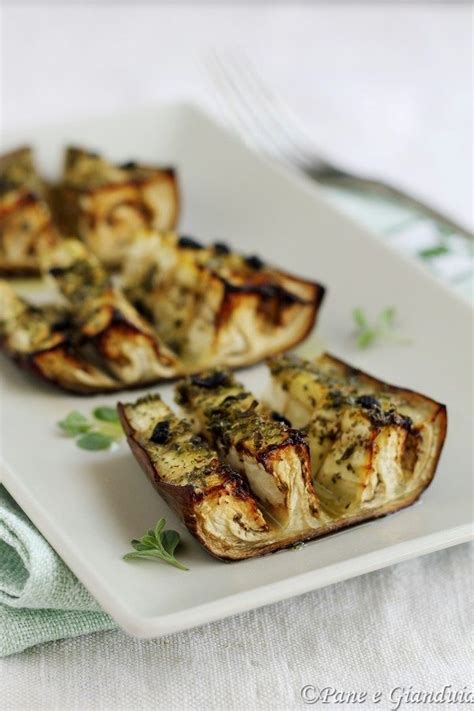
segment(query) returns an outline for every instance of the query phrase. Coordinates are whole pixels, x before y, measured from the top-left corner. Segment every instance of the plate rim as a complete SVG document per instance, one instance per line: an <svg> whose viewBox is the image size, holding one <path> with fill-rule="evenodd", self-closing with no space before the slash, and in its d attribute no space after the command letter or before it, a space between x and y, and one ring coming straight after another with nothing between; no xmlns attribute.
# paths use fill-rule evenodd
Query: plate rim
<svg viewBox="0 0 474 711"><path fill-rule="evenodd" d="M66 564L72 569L67 559L71 559L75 568L80 573L73 572L83 585L122 629L134 637L145 639L155 638L199 626L294 597L318 589L425 555L474 540L474 524L461 524L456 526L385 547L379 550L357 556L313 570L295 575L290 575L282 580L221 597L216 600L185 608L175 612L148 616L138 613L120 602L119 598L113 598L101 587L100 576L89 570L83 570L82 561L76 557L71 547L63 551L62 539L58 538L58 543L51 546ZM39 521L38 530L49 543L50 531L52 539L56 536L41 508L29 500L23 507L24 497L28 499L28 492L21 485L4 462L0 460L0 481L33 522Z"/></svg>
<svg viewBox="0 0 474 711"><path fill-rule="evenodd" d="M51 546L71 569L87 590L127 633L145 639L154 638L198 626L286 599L401 562L474 539L474 526L467 522L435 533L427 534L327 565L322 568L288 576L283 579L221 597L215 600L184 608L176 612L146 616L137 612L121 602L120 597L112 597L106 588L101 586L100 575L84 567L81 559L76 553L64 540L49 521L47 513L28 493L28 488L10 468L0 452L0 480L45 538L55 540ZM21 128L18 132L10 131L3 134L2 142L18 141L20 136L28 131L39 132L81 123L131 118L146 113L152 115L165 110L197 115L213 129L261 162L268 168L283 175L311 197L315 195L348 224L363 230L368 239L392 257L403 263L405 268L416 269L419 277L428 281L459 307L464 308L472 317L473 307L461 294L455 292L410 257L396 251L373 231L339 209L312 180L298 171L252 149L237 135L196 104L186 101L144 105L116 113L111 112L76 118L70 117L61 122L49 122Z"/></svg>

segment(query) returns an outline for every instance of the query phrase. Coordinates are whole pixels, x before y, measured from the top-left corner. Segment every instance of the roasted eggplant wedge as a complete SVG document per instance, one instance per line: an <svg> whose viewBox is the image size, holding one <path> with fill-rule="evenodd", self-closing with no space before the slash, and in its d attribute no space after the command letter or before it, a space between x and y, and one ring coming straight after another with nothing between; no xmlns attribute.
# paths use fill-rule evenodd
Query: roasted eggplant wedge
<svg viewBox="0 0 474 711"><path fill-rule="evenodd" d="M123 386L138 386L174 377L182 371L175 356L166 346L120 290L114 287L109 276L95 256L79 240L64 240L57 248L49 253L46 269L57 285L60 291L71 303L76 336L80 343L84 356L94 362L98 362Z"/></svg>
<svg viewBox="0 0 474 711"><path fill-rule="evenodd" d="M210 448L205 439L195 433L189 422L178 419L156 394L138 400L133 404L118 404L122 424L131 448L136 458L161 495L181 517L190 531L210 553L220 558L245 558L268 532L268 525L254 498L250 494L242 477L220 461L216 452Z"/></svg>
<svg viewBox="0 0 474 711"><path fill-rule="evenodd" d="M132 162L120 165L114 165L98 155L72 146L67 150L62 181L54 192L55 216L64 234L80 237L106 266L115 268L121 264L126 250L142 229L170 230L176 226L179 212L179 198L177 180L173 169L142 165Z"/></svg>
<svg viewBox="0 0 474 711"><path fill-rule="evenodd" d="M24 147L0 157L0 275L12 277L40 275L40 254L51 247L59 241L59 233L53 224L50 211L46 199L46 187L40 178L35 168L32 151L29 147Z"/></svg>
<svg viewBox="0 0 474 711"><path fill-rule="evenodd" d="M153 236L146 235L138 239L128 254L123 270L123 287L131 301L151 320L160 336L180 357L190 370L194 371L219 365L233 368L248 365L291 348L304 339L314 325L325 289L319 284L301 279L267 266L256 256L246 257L231 251L226 245L218 243L207 248L191 238L168 233Z"/></svg>
<svg viewBox="0 0 474 711"><path fill-rule="evenodd" d="M290 296L289 278L278 272L253 263L244 269L245 258L225 252L222 246L198 249L190 245L190 238L178 238L171 232L159 239L157 246L165 263L170 251L177 262L157 295L138 269L134 271L134 286L117 275L112 275L81 240L64 238L52 248L43 252L41 260L43 274L51 280L68 303L70 326L66 336L72 352L83 361L97 367L109 376L106 389L100 377L96 389L91 381L85 390L81 381L80 392L89 393L143 386L195 372L214 363L234 367L248 365L295 343L294 323L304 326L296 336L299 341L314 322L323 287L293 279ZM212 283L222 284L222 274L217 278L210 268L219 269L224 257L227 272L233 262L240 280L239 295L234 304L232 294L228 305L222 291L212 291ZM73 377L62 383L65 388L77 391ZM31 309L25 309L25 321L32 313ZM227 307L232 313L224 324ZM203 259L205 252L208 256L202 264L196 258ZM287 321L291 312L293 320Z"/></svg>
<svg viewBox="0 0 474 711"><path fill-rule="evenodd" d="M191 377L177 384L176 401L195 424L197 431L204 435L211 445L227 463L245 476L253 493L269 516L284 527L303 529L312 523L318 511L318 501L312 484L309 446L306 435L270 413L259 409L259 404L255 397L236 381L230 372L217 370Z"/></svg>
<svg viewBox="0 0 474 711"><path fill-rule="evenodd" d="M120 386L105 370L81 355L80 345L76 340L71 311L66 307L49 306L41 307L30 305L18 296L10 285L4 281L0 281L0 347L18 366L63 389L82 394L94 392L105 392L116 389Z"/></svg>
<svg viewBox="0 0 474 711"><path fill-rule="evenodd" d="M120 406L121 420L136 458L167 502L175 508L196 538L212 554L227 561L248 558L286 548L401 509L416 500L433 477L446 432L446 408L417 393L392 387L353 369L327 354L314 363L292 358L278 358L271 363L273 379L270 402L262 405L227 372L211 371L186 379L177 385L177 400L186 410L187 420L180 420L155 396ZM233 483L230 492L220 479L209 478L225 471ZM304 428L295 430L282 413Z"/></svg>
<svg viewBox="0 0 474 711"><path fill-rule="evenodd" d="M269 405L289 419L293 425L304 429L309 439L314 485L324 510L333 517L343 518L396 510L412 503L428 485L433 477L445 437L447 424L446 407L422 395L389 385L357 370L326 353L311 363L291 355L271 360L272 386L268 399Z"/></svg>

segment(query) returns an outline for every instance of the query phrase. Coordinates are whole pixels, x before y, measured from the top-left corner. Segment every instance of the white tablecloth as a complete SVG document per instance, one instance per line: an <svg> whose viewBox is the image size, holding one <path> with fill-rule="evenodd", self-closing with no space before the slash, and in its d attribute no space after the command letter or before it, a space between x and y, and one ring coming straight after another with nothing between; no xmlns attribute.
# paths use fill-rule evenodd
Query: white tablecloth
<svg viewBox="0 0 474 711"><path fill-rule="evenodd" d="M435 692L450 684L459 691L469 684L473 669L469 659L468 633L472 623L472 598L470 546L464 544L449 551L436 553L233 618L151 642L130 639L119 632L98 633L82 638L40 646L1 661L1 706L2 710L87 711L94 709L117 711L185 710L200 711L261 711L306 708L299 694L304 686L331 687L341 691L383 692L383 702L348 705L316 703L313 708L397 709L390 701L406 690ZM402 709L462 709L468 706L428 705L402 705Z"/></svg>
<svg viewBox="0 0 474 711"><path fill-rule="evenodd" d="M469 7L442 8L435 4L423 7L356 5L320 6L205 6L104 3L69 7L19 2L2 8L2 120L4 129L175 98L194 98L216 112L214 89L204 66L211 49L244 48L272 84L304 118L318 145L334 157L382 173L423 193L466 223L472 222L472 186L468 152L472 122L469 56L471 52ZM13 709L269 709L304 708L299 691L305 685L384 694L378 706L368 700L361 708L393 708L401 690L436 691L448 684L460 691L469 681L468 631L472 628L470 546L460 546L247 614L153 642L140 642L115 631L46 645L0 662L0 708ZM324 704L324 708L341 708L341 704Z"/></svg>

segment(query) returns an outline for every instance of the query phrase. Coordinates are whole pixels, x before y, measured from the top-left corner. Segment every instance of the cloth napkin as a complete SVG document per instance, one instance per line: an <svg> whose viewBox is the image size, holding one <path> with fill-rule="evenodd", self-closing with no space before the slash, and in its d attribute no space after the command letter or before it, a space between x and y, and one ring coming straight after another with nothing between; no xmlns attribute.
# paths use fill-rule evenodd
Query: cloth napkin
<svg viewBox="0 0 474 711"><path fill-rule="evenodd" d="M4 487L0 485L0 656L6 656L42 642L113 628L115 624L107 614L103 613L97 603L62 561L8 493Z"/></svg>
<svg viewBox="0 0 474 711"><path fill-rule="evenodd" d="M5 489L0 485L0 656L7 656L43 642L71 637L117 627L112 619L102 611L96 602L52 549ZM435 223L393 201L347 190L325 187L328 197L333 200L344 210L389 241L394 247L422 261L427 268L461 294L472 299L473 291L472 245L456 234L448 234Z"/></svg>

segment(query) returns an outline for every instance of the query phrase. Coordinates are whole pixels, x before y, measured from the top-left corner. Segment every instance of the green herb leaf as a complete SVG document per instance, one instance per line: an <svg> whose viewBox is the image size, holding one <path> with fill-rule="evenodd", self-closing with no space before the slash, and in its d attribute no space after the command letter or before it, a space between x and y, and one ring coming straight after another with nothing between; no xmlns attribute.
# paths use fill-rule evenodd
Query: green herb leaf
<svg viewBox="0 0 474 711"><path fill-rule="evenodd" d="M91 429L91 425L88 421L86 417L77 411L71 411L62 421L58 422L58 426L68 435L72 437L87 432Z"/></svg>
<svg viewBox="0 0 474 711"><path fill-rule="evenodd" d="M77 445L82 449L94 451L109 449L113 441L112 438L100 432L91 431L86 433L77 440Z"/></svg>
<svg viewBox="0 0 474 711"><path fill-rule="evenodd" d="M96 451L110 448L112 443L120 440L123 436L123 432L116 409L108 406L96 407L93 413L95 420L91 420L78 411L73 411L68 414L66 418L57 424L65 433L71 437L78 437L76 443L80 448L91 451Z"/></svg>
<svg viewBox="0 0 474 711"><path fill-rule="evenodd" d="M154 529L150 529L141 539L132 539L131 544L135 550L128 553L123 556L123 560L144 559L158 559L182 570L189 570L174 557L174 552L180 541L180 534L173 530L164 530L166 523L165 518L160 518Z"/></svg>
<svg viewBox="0 0 474 711"><path fill-rule="evenodd" d="M165 550L168 554L173 555L176 548L179 543L180 539L179 535L176 531L172 530L168 530L162 532L161 539L162 545Z"/></svg>
<svg viewBox="0 0 474 711"><path fill-rule="evenodd" d="M361 349L369 347L377 340L383 340L401 343L409 343L408 339L402 339L393 333L395 326L396 310L392 305L384 309L379 315L374 325L370 325L368 320L362 309L358 308L353 311L353 318L357 326L355 334L356 341L356 345Z"/></svg>
<svg viewBox="0 0 474 711"><path fill-rule="evenodd" d="M101 406L94 409L93 414L95 418L101 421L108 422L119 423L119 417L116 408L105 406Z"/></svg>
<svg viewBox="0 0 474 711"><path fill-rule="evenodd" d="M418 256L424 259L428 260L449 253L449 249L447 245L441 244L433 247L424 249L418 252Z"/></svg>
<svg viewBox="0 0 474 711"><path fill-rule="evenodd" d="M356 342L358 347L362 349L369 347L375 340L377 336L377 334L375 330L368 328L366 330L362 331L358 334Z"/></svg>
<svg viewBox="0 0 474 711"><path fill-rule="evenodd" d="M160 518L155 527L154 532L150 532L158 539L160 538L160 535L164 528L166 524L166 520L164 518Z"/></svg>
<svg viewBox="0 0 474 711"><path fill-rule="evenodd" d="M359 328L366 328L368 324L367 319L364 313L361 308L357 308L353 310L353 318L356 324Z"/></svg>
<svg viewBox="0 0 474 711"><path fill-rule="evenodd" d="M385 326L390 327L394 324L395 316L396 316L396 312L395 308L391 306L384 309L381 313L379 319Z"/></svg>

